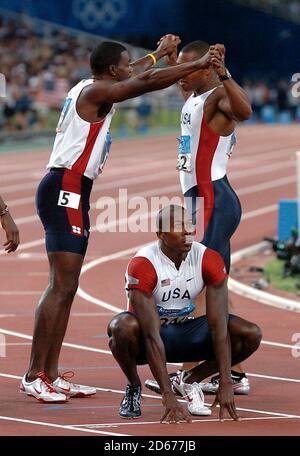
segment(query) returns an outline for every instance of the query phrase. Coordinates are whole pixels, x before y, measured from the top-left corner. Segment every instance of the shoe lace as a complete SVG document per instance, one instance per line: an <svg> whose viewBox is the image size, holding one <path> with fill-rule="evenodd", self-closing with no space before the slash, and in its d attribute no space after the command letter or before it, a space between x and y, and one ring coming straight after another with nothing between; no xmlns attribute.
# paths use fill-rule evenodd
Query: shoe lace
<svg viewBox="0 0 300 456"><path fill-rule="evenodd" d="M71 382L70 383L70 379L74 377L74 372L72 371L67 371L63 373L59 373L59 378L65 383L70 384L74 386L78 386Z"/></svg>
<svg viewBox="0 0 300 456"><path fill-rule="evenodd" d="M122 406L129 407L130 410L134 410L139 407L139 403L141 396L141 388L139 387L133 387L129 385L128 385L126 389L126 392L122 402Z"/></svg>
<svg viewBox="0 0 300 456"><path fill-rule="evenodd" d="M47 376L44 372L41 372L37 373L37 378L41 380L42 381L44 385L46 390L51 393L56 393L56 391L51 385L52 381Z"/></svg>
<svg viewBox="0 0 300 456"><path fill-rule="evenodd" d="M197 407L202 408L204 405L204 396L203 392L199 383L195 382L191 384L186 384L185 389L187 394L182 398L187 398Z"/></svg>

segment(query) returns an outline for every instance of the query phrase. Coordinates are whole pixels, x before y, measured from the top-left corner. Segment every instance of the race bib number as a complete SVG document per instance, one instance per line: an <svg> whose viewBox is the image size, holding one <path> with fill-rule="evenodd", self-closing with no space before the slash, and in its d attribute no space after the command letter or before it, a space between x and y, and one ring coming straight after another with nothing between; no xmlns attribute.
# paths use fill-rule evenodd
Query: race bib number
<svg viewBox="0 0 300 456"><path fill-rule="evenodd" d="M75 209L78 209L80 201L81 195L75 193L62 190L61 190L59 194L58 204L59 206L63 206Z"/></svg>
<svg viewBox="0 0 300 456"><path fill-rule="evenodd" d="M179 148L177 164L176 168L180 171L188 172L192 172L191 157L191 152L190 143L191 137L188 135L183 135L178 138L179 142Z"/></svg>

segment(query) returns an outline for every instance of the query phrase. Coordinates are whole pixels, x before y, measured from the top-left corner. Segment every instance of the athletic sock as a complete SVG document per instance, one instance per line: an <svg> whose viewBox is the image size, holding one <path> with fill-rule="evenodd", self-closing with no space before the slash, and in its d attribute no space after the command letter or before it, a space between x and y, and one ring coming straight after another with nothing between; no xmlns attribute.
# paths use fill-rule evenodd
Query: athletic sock
<svg viewBox="0 0 300 456"><path fill-rule="evenodd" d="M246 373L243 372L243 373L232 370L231 369L231 374L233 378L234 376L236 380L237 379L241 380L241 379L246 377Z"/></svg>

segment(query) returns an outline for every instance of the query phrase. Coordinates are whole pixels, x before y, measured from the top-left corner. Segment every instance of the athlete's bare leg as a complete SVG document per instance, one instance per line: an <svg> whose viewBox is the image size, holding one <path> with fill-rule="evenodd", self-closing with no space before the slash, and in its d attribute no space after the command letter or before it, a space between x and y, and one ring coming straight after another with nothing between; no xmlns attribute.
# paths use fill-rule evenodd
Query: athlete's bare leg
<svg viewBox="0 0 300 456"><path fill-rule="evenodd" d="M206 314L205 304L205 291L203 291L203 292L199 294L194 302L196 304L196 308L192 315L196 318ZM183 370L187 371L192 369L198 365L198 363L196 362L192 362L190 363L183 363L182 368ZM245 372L243 368L241 363L239 363L231 367L236 372L243 373ZM233 304L231 299L229 297L228 302L228 312L234 314L234 309Z"/></svg>
<svg viewBox="0 0 300 456"><path fill-rule="evenodd" d="M140 329L137 319L132 315L124 313L123 315L118 315L112 319L108 326L109 346L114 357L120 366L123 372L127 378L131 386L137 386L142 384L138 375L136 361L139 351Z"/></svg>
<svg viewBox="0 0 300 456"><path fill-rule="evenodd" d="M38 372L44 372L51 380L55 380L58 375L58 361L61 348L68 322L71 308L78 286L78 282L84 257L80 254L65 252L48 253L48 259L50 268L49 283L47 288L41 298L35 314L35 324L29 369L27 375L27 380L31 381L35 379Z"/></svg>
<svg viewBox="0 0 300 456"><path fill-rule="evenodd" d="M237 317L229 321L228 327L231 340L232 352L232 363L235 365L246 359L254 353L259 347L262 337L260 328L256 325L245 320L239 317ZM195 381L200 382L206 378L218 372L218 368L216 360L208 360L210 361L205 361L187 373L185 378L185 382L192 383Z"/></svg>

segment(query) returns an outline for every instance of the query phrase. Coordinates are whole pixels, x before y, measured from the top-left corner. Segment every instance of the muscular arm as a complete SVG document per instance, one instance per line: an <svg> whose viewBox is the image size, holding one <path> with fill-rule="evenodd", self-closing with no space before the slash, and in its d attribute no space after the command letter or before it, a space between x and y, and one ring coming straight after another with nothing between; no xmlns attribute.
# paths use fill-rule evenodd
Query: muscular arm
<svg viewBox="0 0 300 456"><path fill-rule="evenodd" d="M130 301L133 306L135 314L139 322L143 334L148 362L151 370L160 387L163 394L169 394L173 395L169 378L166 367L166 359L164 346L160 334L160 320L158 315L156 306L152 297L147 297L144 293L137 289L129 290L129 297Z"/></svg>
<svg viewBox="0 0 300 456"><path fill-rule="evenodd" d="M230 339L228 331L228 292L225 278L222 282L215 285L211 285L207 286L206 295L206 313L211 331L214 349L220 377L220 384L225 383L231 383L231 348Z"/></svg>
<svg viewBox="0 0 300 456"><path fill-rule="evenodd" d="M145 93L165 88L175 83L181 78L194 71L207 67L209 63L209 57L207 53L204 57L196 61L182 64L175 67L162 69L152 69L120 82L114 82L102 80L94 84L92 84L86 89L85 96L93 103L99 106L103 104L110 104L123 101L127 99L136 97Z"/></svg>
<svg viewBox="0 0 300 456"><path fill-rule="evenodd" d="M224 90L222 90L222 95L221 95L217 104L217 108L228 117L234 120L241 121L247 120L251 116L252 112L251 105L248 97L245 91L231 78L230 79L223 81Z"/></svg>
<svg viewBox="0 0 300 456"><path fill-rule="evenodd" d="M224 89L216 91L218 95L217 103L216 105L217 109L231 119L241 121L248 119L252 113L251 105L248 97L245 91L231 78L223 81L223 85ZM209 51L211 56L211 62L215 72L219 77L224 75L226 71L225 68L225 46L218 44L217 45L211 46Z"/></svg>
<svg viewBox="0 0 300 456"><path fill-rule="evenodd" d="M178 36L170 34L162 38L158 43L158 48L154 51L150 53L154 56L157 62L162 58L176 51L176 47L181 41ZM141 72L145 71L153 66L154 62L151 56L147 55L130 64L133 69L133 74L136 75Z"/></svg>

